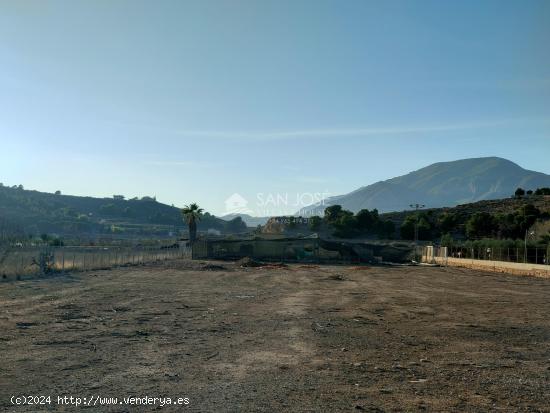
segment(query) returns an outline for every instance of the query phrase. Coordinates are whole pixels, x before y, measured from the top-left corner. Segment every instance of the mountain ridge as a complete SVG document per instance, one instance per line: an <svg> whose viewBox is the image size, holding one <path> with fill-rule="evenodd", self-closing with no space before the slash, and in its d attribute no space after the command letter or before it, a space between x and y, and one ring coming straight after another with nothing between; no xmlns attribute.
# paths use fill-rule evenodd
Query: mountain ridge
<svg viewBox="0 0 550 413"><path fill-rule="evenodd" d="M532 189L550 185L550 175L526 169L509 160L498 157L481 157L442 162L438 162L400 176L361 187L347 194L330 197L321 204L315 204L301 209L296 215L321 215L327 206L339 204L344 208L356 212L362 209L378 209L380 213L406 210L412 203L420 203L429 208L448 207L484 200L505 198L511 196L517 187Z"/></svg>

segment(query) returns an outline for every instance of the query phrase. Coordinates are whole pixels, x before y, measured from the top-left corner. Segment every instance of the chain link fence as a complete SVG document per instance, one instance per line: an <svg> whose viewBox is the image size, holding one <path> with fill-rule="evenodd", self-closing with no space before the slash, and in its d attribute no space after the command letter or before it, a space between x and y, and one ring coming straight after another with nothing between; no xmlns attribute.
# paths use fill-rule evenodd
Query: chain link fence
<svg viewBox="0 0 550 413"><path fill-rule="evenodd" d="M71 271L80 271L108 269L120 266L140 265L146 263L179 258L191 258L191 248L182 246L154 247L121 247L117 246L101 247L26 247L10 246L8 247L0 247L0 276L2 280L18 279L25 276Z"/></svg>
<svg viewBox="0 0 550 413"><path fill-rule="evenodd" d="M549 257L550 255L550 246L545 247L507 248L479 247L448 247L448 256L454 258L464 258L482 260L488 260L508 262L537 264L550 265Z"/></svg>

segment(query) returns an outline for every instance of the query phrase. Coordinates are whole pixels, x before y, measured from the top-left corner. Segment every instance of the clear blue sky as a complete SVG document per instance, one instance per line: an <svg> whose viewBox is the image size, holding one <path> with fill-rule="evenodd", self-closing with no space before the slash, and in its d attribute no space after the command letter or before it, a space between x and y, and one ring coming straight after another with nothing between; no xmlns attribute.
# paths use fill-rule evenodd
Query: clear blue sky
<svg viewBox="0 0 550 413"><path fill-rule="evenodd" d="M508 158L527 168L550 173L550 1L280 1L0 1L0 183L23 184L26 188L82 195L107 196L120 193L129 196L156 195L160 201L179 205L196 201L215 214L224 213L224 200L234 192L255 200L257 193L342 193L443 160L493 155Z"/></svg>

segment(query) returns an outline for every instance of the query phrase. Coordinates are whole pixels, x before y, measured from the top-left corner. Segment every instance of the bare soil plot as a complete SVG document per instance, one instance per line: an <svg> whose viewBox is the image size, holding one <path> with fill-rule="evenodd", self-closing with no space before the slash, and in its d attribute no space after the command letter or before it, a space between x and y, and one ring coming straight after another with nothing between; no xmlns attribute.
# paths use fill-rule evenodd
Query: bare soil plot
<svg viewBox="0 0 550 413"><path fill-rule="evenodd" d="M445 411L550 411L550 280L492 274L452 268L406 267L358 267L299 265L240 268L231 263L175 261L154 265L0 284L0 411L47 411L34 406L14 407L8 402L11 394L127 396L189 396L190 404L187 408L163 407L158 411L236 412ZM153 411L154 407L106 406L89 409L100 412ZM52 405L50 411L80 411Z"/></svg>

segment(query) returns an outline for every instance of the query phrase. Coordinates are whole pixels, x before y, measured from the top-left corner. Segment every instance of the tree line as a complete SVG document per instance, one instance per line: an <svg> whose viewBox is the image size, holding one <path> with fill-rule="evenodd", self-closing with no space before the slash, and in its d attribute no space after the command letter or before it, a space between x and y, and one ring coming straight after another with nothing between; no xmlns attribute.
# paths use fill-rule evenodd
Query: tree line
<svg viewBox="0 0 550 413"><path fill-rule="evenodd" d="M351 238L359 236L365 236L374 235L382 239L393 238L395 233L395 225L392 221L381 219L377 209L370 210L366 209L362 209L355 214L348 210L343 209L341 205L334 205L326 208L323 217L315 216L308 218L309 229L313 231L317 231L325 229L332 233L335 237L344 238Z"/></svg>
<svg viewBox="0 0 550 413"><path fill-rule="evenodd" d="M525 195L529 196L533 195L538 196L546 195L550 195L550 188L546 187L538 188L535 190L526 190L520 187L518 188L517 188L514 194L515 199L516 198L521 198L525 196Z"/></svg>

